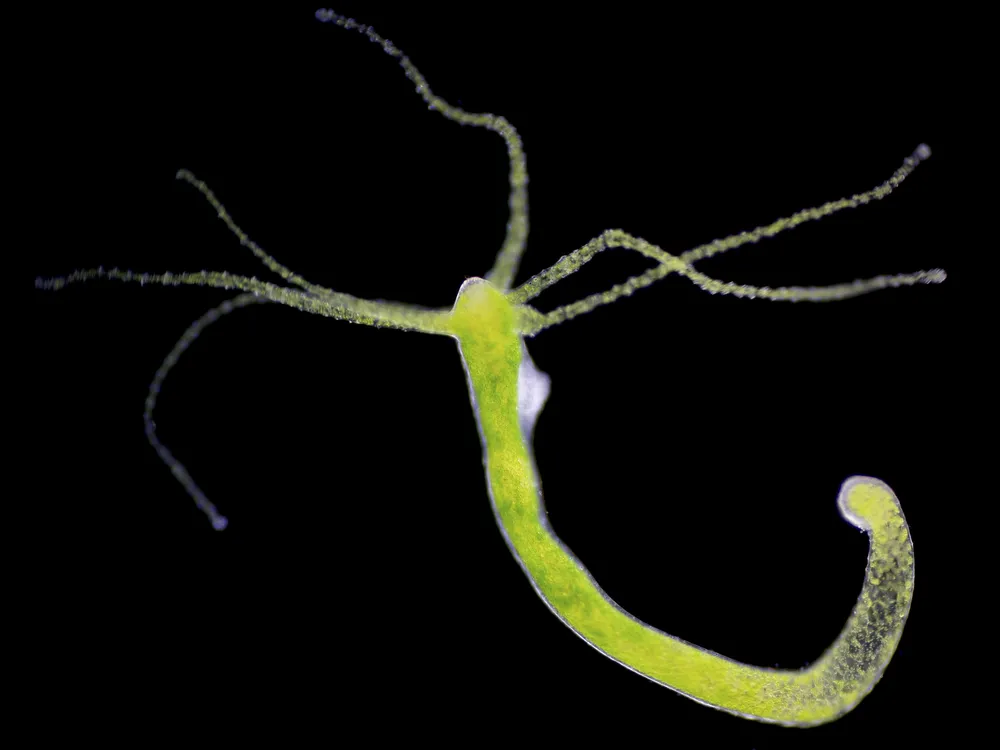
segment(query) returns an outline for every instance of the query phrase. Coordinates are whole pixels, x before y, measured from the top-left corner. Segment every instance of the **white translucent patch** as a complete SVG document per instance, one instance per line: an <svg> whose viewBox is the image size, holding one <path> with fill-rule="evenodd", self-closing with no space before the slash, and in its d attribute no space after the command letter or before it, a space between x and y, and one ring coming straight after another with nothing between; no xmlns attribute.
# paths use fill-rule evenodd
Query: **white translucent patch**
<svg viewBox="0 0 1000 750"><path fill-rule="evenodd" d="M549 376L538 369L531 358L522 340L521 344L522 354L518 377L518 411L520 427L525 439L529 441L539 414L550 392L551 386L551 380Z"/></svg>
<svg viewBox="0 0 1000 750"><path fill-rule="evenodd" d="M457 294L455 302L453 306L453 310L457 308L458 302L462 295L469 286L482 283L487 283L486 280L480 277L469 277L461 285Z"/></svg>

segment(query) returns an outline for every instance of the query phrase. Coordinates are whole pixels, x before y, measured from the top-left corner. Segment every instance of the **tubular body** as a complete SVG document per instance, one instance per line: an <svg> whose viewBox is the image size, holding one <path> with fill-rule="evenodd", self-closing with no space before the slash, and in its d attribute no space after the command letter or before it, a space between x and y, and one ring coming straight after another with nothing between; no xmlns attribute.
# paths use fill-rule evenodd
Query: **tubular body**
<svg viewBox="0 0 1000 750"><path fill-rule="evenodd" d="M496 518L509 547L544 602L569 627L593 647L629 669L704 704L748 718L805 727L830 721L852 709L875 685L894 652L904 626L912 597L914 574L912 547L904 517L893 492L880 480L852 476L843 484L837 504L845 519L869 533L870 550L864 588L842 632L820 659L801 671L776 670L739 663L666 634L630 616L604 593L583 565L557 537L546 520L530 443L533 426L549 390L549 379L535 368L516 329L515 309L499 291L482 279L469 279L461 289L452 314L452 326L466 368L471 398L483 445L487 482Z"/></svg>

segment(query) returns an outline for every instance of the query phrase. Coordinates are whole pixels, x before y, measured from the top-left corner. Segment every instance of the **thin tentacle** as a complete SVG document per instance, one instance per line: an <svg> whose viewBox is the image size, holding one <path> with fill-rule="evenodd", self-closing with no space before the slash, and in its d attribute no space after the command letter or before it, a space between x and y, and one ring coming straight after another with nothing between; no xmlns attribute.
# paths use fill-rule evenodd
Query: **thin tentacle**
<svg viewBox="0 0 1000 750"><path fill-rule="evenodd" d="M239 240L241 244L246 247L270 269L286 281L290 282L318 296L324 296L337 294L334 290L310 283L280 263L256 244L235 222L230 215L205 182L200 180L188 170L182 169L176 173L176 178L187 182L200 192L216 211L219 217Z"/></svg>
<svg viewBox="0 0 1000 750"><path fill-rule="evenodd" d="M316 10L316 19L364 34L373 42L379 44L387 54L398 59L407 76L415 85L417 92L430 108L439 112L446 118L464 125L482 127L497 133L504 139L510 162L509 182L510 186L509 203L510 214L505 239L493 266L486 277L493 285L502 291L509 291L523 254L528 233L528 210L526 158L521 140L515 128L505 118L487 113L473 114L453 105L433 93L424 77L408 58L388 40L376 33L372 27L328 10Z"/></svg>
<svg viewBox="0 0 1000 750"><path fill-rule="evenodd" d="M657 265L643 273L632 277L604 292L596 293L543 314L527 304L518 304L519 330L524 336L532 336L547 328L586 313L650 285L672 273L685 277L709 293L783 301L799 301L820 302L841 300L869 293L881 289L943 282L947 276L943 270L935 269L908 274L884 275L835 285L808 287L764 287L720 281L697 270L680 256L675 256L644 240L619 230L608 230L580 250L577 257L566 256L551 268L555 268L565 261L567 265L579 262L579 257L585 262L602 250L611 247L623 247L634 250L656 261Z"/></svg>
<svg viewBox="0 0 1000 750"><path fill-rule="evenodd" d="M101 278L143 284L157 284L169 286L189 285L241 290L307 312L350 322L379 327L388 327L437 334L451 334L449 311L429 309L399 303L367 300L336 292L320 297L307 292L260 281L255 278L214 271L204 271L192 273L165 273L161 274L141 273L114 268L109 270L100 267L95 269L77 270L65 277L36 278L35 285L38 289L59 290L69 284Z"/></svg>
<svg viewBox="0 0 1000 750"><path fill-rule="evenodd" d="M805 209L787 218L781 218L768 225L699 246L681 254L681 259L688 263L693 263L725 251L772 236L806 222L817 220L842 210L857 207L886 197L912 173L920 163L931 156L931 148L922 142L893 174L890 178L871 190L838 200L829 202L817 207Z"/></svg>
<svg viewBox="0 0 1000 750"><path fill-rule="evenodd" d="M808 221L817 220L838 211L882 199L903 181L931 151L922 143L890 179L872 190L805 210L752 230L711 242L675 256L648 242L619 230L608 230L509 293L506 298L520 308L522 333L532 335L550 326L594 309L651 284L674 272L684 276L711 293L789 301L828 301L845 299L885 288L925 283L941 283L947 276L941 268L908 274L886 275L833 286L769 288L720 281L698 271L692 266L697 261L774 235ZM656 261L659 265L605 292L596 294L544 314L525 304L547 288L576 271L606 248L623 247L635 250Z"/></svg>
<svg viewBox="0 0 1000 750"><path fill-rule="evenodd" d="M594 294L543 314L529 304L518 305L518 331L526 336L533 336L547 328L591 311L652 284L670 274L676 272L710 293L782 301L798 301L821 302L843 300L882 289L944 282L946 274L941 268L909 274L883 275L836 285L812 287L761 287L717 280L684 263L679 257L670 255L643 240L621 232L621 237L629 240L607 245L613 247L654 249L663 254L659 264L642 274L634 276L604 292Z"/></svg>
<svg viewBox="0 0 1000 750"><path fill-rule="evenodd" d="M146 436L151 445L176 478L192 498L197 506L209 519L214 529L222 531L228 524L226 517L220 514L215 506L194 481L186 468L158 438L153 414L161 388L168 374L177 363L180 357L197 338L206 327L234 310L256 303L267 302L266 298L250 293L240 295L208 311L190 325L185 331L161 364L150 384L143 415Z"/></svg>

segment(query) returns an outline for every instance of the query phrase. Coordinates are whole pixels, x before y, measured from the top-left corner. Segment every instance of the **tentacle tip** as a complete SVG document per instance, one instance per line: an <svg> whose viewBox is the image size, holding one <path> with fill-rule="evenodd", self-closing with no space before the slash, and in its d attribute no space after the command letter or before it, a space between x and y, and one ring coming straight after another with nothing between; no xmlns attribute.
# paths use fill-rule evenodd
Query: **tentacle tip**
<svg viewBox="0 0 1000 750"><path fill-rule="evenodd" d="M914 152L914 157L920 160L926 159L930 157L932 153L931 148L925 143L920 143Z"/></svg>
<svg viewBox="0 0 1000 750"><path fill-rule="evenodd" d="M211 521L213 528L218 531L222 531L227 528L228 524L228 519L224 516L217 515L212 518Z"/></svg>
<svg viewBox="0 0 1000 750"><path fill-rule="evenodd" d="M933 283L937 284L942 283L947 279L947 273L942 269L934 269L929 271L926 279L927 283Z"/></svg>

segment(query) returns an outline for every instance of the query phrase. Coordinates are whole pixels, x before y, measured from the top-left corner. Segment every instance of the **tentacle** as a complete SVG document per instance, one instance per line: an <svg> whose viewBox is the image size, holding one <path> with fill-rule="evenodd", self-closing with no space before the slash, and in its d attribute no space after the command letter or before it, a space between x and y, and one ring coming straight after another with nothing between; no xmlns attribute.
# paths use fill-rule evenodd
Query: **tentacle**
<svg viewBox="0 0 1000 750"><path fill-rule="evenodd" d="M238 289L306 312L367 325L450 335L449 311L428 309L399 303L367 300L335 292L320 297L307 292L224 272L204 271L193 273L165 273L161 274L139 273L115 268L107 270L100 267L96 269L78 270L65 277L35 278L36 289L59 290L67 285L100 278L145 284L206 286L227 289Z"/></svg>
<svg viewBox="0 0 1000 750"><path fill-rule="evenodd" d="M920 163L931 156L931 148L926 144L920 144L888 180L871 190L838 200L829 202L818 207L805 209L787 218L780 218L768 225L696 247L682 254L681 259L688 263L693 263L725 251L772 236L806 222L817 220L842 210L857 207L886 197L908 177Z"/></svg>
<svg viewBox="0 0 1000 750"><path fill-rule="evenodd" d="M758 287L719 281L694 269L693 264L707 257L770 237L808 221L817 220L838 211L882 199L903 181L931 151L922 143L890 179L872 190L805 210L767 225L694 248L678 256L668 253L652 243L619 230L608 230L512 291L506 296L511 303L519 306L523 335L534 335L545 328L594 309L651 284L674 272L687 277L702 288L713 293L787 301L828 301L844 299L884 288L927 283L941 283L947 276L941 269L878 277L825 287L790 287L780 288ZM576 271L606 248L623 247L635 250L657 262L658 266L602 293L596 294L544 314L525 304L547 288Z"/></svg>
<svg viewBox="0 0 1000 750"><path fill-rule="evenodd" d="M497 133L504 139L510 162L509 182L510 186L509 205L510 215L508 220L506 237L493 266L486 277L494 286L503 291L510 289L524 250L528 233L528 211L526 158L521 140L515 128L505 118L486 113L480 114L469 113L435 95L420 72L405 55L388 40L377 34L372 27L338 14L331 10L318 10L315 15L320 21L331 22L346 29L355 30L367 36L371 41L380 45L387 54L398 59L408 78L415 84L417 92L430 108L439 112L445 117L461 124L482 127Z"/></svg>
<svg viewBox="0 0 1000 750"><path fill-rule="evenodd" d="M175 477L194 500L196 505L209 519L215 530L224 530L228 524L226 517L220 514L214 505L194 481L185 467L159 439L157 435L153 414L161 388L167 376L180 357L197 338L206 327L232 311L251 304L269 301L253 294L242 294L208 311L188 327L161 364L150 384L143 415L146 436L153 448Z"/></svg>
<svg viewBox="0 0 1000 750"><path fill-rule="evenodd" d="M238 226L205 182L201 181L192 173L185 169L180 169L176 175L177 179L185 181L194 187L200 192L216 211L219 217L239 240L242 245L248 248L271 270L286 280L318 296L333 295L337 293L333 290L313 284L293 272L264 251Z"/></svg>
<svg viewBox="0 0 1000 750"><path fill-rule="evenodd" d="M561 272L559 265L569 266L578 262L578 257L586 258L580 265L601 250L610 247L627 247L657 261L657 265L642 274L634 276L604 292L594 294L542 314L531 305L518 304L518 329L524 336L532 336L547 328L588 312L652 284L673 272L685 277L709 293L782 301L798 301L819 302L843 300L882 289L920 284L942 283L946 278L946 273L940 268L908 274L886 275L834 285L813 287L761 287L720 281L698 271L680 257L672 255L644 240L618 230L609 230L580 250L580 257L565 256L553 266L556 274Z"/></svg>

